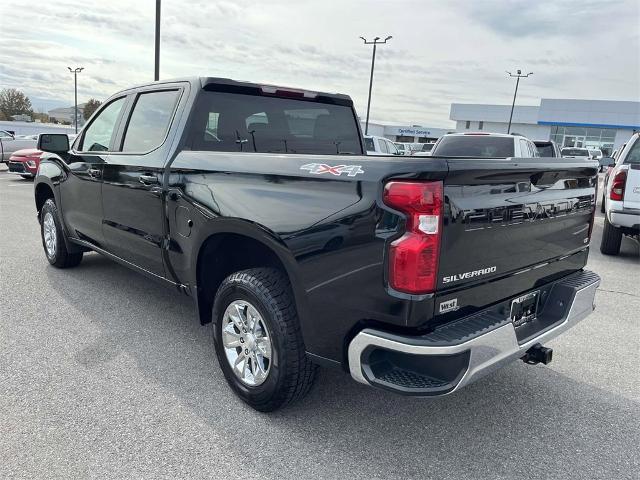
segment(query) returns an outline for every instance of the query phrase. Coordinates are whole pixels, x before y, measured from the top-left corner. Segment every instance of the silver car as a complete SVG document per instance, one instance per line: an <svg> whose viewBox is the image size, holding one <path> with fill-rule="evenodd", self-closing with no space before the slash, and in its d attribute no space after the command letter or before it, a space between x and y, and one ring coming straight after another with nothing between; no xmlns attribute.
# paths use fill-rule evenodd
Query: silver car
<svg viewBox="0 0 640 480"><path fill-rule="evenodd" d="M37 144L37 136L19 137L17 137L6 131L0 129L0 162L7 162L12 153L18 150L30 148L36 148Z"/></svg>

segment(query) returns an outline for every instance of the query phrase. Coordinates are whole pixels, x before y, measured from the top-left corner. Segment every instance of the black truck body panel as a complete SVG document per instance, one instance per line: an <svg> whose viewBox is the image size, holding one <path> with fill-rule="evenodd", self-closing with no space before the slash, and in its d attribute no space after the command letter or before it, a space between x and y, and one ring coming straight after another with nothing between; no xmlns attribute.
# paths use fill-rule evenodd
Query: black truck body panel
<svg viewBox="0 0 640 480"><path fill-rule="evenodd" d="M200 263L203 245L217 235L235 235L256 240L276 255L291 280L307 351L314 358L345 365L347 344L354 334L366 327L382 326L389 332L424 334L460 316L467 315L582 269L587 259L590 224L595 205L597 164L541 159L473 159L382 157L359 155L323 155L190 151L186 126L203 89L230 92L255 88L248 84L217 79L198 79L149 85L124 91L128 98L124 118L133 106L135 94L160 88L177 88L183 92L162 146L144 154L81 154L74 150L65 158L50 154L42 162L35 186L48 185L60 203L67 234L78 243L111 254L150 276L162 279L194 297L202 320L209 320L211 299L202 298L203 287L198 284L198 268L214 268ZM404 215L382 204L383 187L389 179L435 180L444 181L445 205L437 292L419 296L394 292L386 282L388 244L403 233ZM363 172L353 176L314 173L302 167L310 163L359 166ZM322 94L317 99L351 105L347 96ZM459 309L439 314L439 304L455 298ZM157 184L142 184L140 175L157 176ZM124 128L120 127L114 142L121 145ZM469 276L463 274L487 269L491 272ZM100 172L98 176L88 174L90 167Z"/></svg>

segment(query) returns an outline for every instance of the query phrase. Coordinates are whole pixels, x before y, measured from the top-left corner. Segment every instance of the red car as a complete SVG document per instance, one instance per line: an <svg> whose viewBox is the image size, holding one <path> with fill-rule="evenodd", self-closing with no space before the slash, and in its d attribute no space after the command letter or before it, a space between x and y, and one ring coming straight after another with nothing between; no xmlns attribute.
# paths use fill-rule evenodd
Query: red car
<svg viewBox="0 0 640 480"><path fill-rule="evenodd" d="M9 169L9 173L19 174L24 178L32 178L36 175L38 168L42 151L32 148L19 150L12 153L7 163Z"/></svg>

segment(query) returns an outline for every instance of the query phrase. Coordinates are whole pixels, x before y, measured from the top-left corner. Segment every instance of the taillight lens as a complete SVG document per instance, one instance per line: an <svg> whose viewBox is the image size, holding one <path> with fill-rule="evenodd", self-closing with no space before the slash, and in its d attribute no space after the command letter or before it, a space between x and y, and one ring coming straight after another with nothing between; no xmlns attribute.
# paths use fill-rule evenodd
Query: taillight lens
<svg viewBox="0 0 640 480"><path fill-rule="evenodd" d="M406 181L393 181L386 184L383 195L384 203L406 215L406 233L391 243L389 253L389 283L392 288L398 291L411 294L424 294L434 292L436 288L440 243L442 227L443 185L441 181L428 182Z"/></svg>
<svg viewBox="0 0 640 480"><path fill-rule="evenodd" d="M616 173L611 183L610 198L612 200L618 201L622 201L624 197L624 191L627 178L627 170L621 170Z"/></svg>

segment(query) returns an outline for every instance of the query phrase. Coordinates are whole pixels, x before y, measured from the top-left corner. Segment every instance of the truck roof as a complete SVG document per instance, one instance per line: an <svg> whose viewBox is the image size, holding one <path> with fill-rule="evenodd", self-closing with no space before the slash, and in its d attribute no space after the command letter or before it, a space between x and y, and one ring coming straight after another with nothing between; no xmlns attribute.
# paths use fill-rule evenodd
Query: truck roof
<svg viewBox="0 0 640 480"><path fill-rule="evenodd" d="M156 85L184 82L190 83L195 89L202 89L210 91L222 91L231 93L260 94L266 95L305 99L311 101L316 100L321 102L338 104L353 107L353 102L350 96L344 94L315 91L293 87L283 86L245 81L241 81L220 77L180 77L141 84L127 88L118 92L119 93L130 90Z"/></svg>

